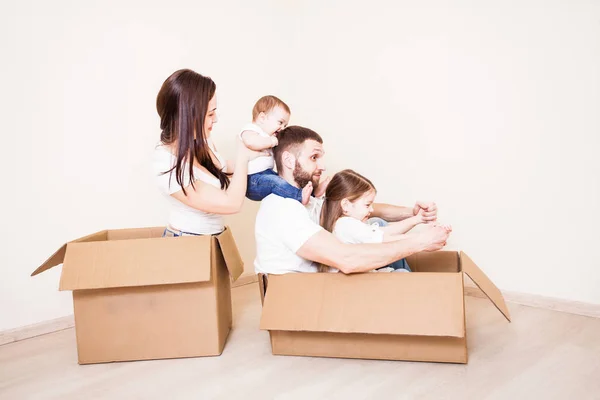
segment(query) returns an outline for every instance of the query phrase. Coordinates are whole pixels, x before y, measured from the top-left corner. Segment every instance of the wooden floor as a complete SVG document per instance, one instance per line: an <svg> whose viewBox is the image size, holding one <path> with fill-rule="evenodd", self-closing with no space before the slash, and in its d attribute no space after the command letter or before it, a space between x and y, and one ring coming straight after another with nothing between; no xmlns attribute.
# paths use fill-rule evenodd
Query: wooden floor
<svg viewBox="0 0 600 400"><path fill-rule="evenodd" d="M253 399L535 399L600 399L600 319L510 304L513 322L508 324L488 300L467 296L467 323L470 359L467 365L272 356L267 333L258 329L261 306L256 283L234 289L234 329L221 357L184 359L78 366L77 361L74 329L70 329L18 342L0 346L0 399Z"/></svg>

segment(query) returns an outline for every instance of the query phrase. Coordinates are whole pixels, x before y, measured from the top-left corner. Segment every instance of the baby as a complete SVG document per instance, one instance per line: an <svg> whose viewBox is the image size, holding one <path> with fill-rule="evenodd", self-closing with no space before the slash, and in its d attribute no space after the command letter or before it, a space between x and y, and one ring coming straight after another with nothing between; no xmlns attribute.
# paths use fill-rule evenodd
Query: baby
<svg viewBox="0 0 600 400"><path fill-rule="evenodd" d="M247 148L257 151L268 150L270 155L259 157L249 162L248 167L248 177L246 197L254 201L259 201L272 193L285 198L295 199L306 205L309 201L313 189L312 185L308 185L302 189L292 186L277 174L274 170L274 159L271 149L278 144L276 134L288 125L290 117L290 108L281 100L274 96L268 95L259 99L253 107L252 116L253 122L245 126L240 133L241 140Z"/></svg>

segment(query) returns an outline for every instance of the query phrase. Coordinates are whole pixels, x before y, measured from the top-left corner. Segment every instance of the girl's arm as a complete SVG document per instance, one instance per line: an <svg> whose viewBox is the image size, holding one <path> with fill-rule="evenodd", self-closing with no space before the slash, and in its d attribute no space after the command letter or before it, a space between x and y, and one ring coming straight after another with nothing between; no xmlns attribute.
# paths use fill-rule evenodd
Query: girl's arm
<svg viewBox="0 0 600 400"><path fill-rule="evenodd" d="M398 240L399 236L406 233L420 223L424 223L423 214L422 208L417 215L412 217L407 218L401 221L388 223L388 225L380 228L384 233L384 242Z"/></svg>
<svg viewBox="0 0 600 400"><path fill-rule="evenodd" d="M416 220L417 217L411 217L401 221L397 222L393 222L386 226L380 228L384 233L384 237L383 241L385 242L397 240L399 236L404 234L413 228L421 222Z"/></svg>

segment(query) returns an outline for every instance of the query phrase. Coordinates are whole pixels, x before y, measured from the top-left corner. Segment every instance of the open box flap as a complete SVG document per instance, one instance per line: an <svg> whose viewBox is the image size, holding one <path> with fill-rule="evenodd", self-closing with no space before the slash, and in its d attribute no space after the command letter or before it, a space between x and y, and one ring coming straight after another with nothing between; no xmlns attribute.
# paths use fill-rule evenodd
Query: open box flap
<svg viewBox="0 0 600 400"><path fill-rule="evenodd" d="M208 236L196 237L189 236L176 238L158 238L68 243L60 282L59 290L75 290L158 285L198 282L208 282L211 278L210 255L212 238Z"/></svg>
<svg viewBox="0 0 600 400"><path fill-rule="evenodd" d="M63 263L66 251L67 245L68 244L64 244L52 255L40 266L30 275L34 276ZM97 232L83 237L75 240L69 243L78 242L82 242L95 241L106 240L107 235L107 231L105 230L103 231Z"/></svg>
<svg viewBox="0 0 600 400"><path fill-rule="evenodd" d="M237 247L230 228L225 226L225 230L220 234L216 236L219 246L224 258L228 270L233 281L237 280L242 274L244 270L244 263Z"/></svg>
<svg viewBox="0 0 600 400"><path fill-rule="evenodd" d="M468 275L471 279L482 291L510 323L510 313L503 297L500 291L485 274L465 253L461 251L460 256L462 268L462 271Z"/></svg>

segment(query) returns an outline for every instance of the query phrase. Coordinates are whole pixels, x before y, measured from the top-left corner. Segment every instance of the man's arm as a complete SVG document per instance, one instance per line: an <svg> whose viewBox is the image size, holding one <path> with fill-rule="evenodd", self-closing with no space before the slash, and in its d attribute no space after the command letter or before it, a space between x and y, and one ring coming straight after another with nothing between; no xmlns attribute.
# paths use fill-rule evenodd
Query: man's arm
<svg viewBox="0 0 600 400"><path fill-rule="evenodd" d="M432 251L441 249L445 244L450 232L440 227L431 226L425 232L418 234L407 234L396 241L378 244L345 244L341 242L332 234L324 229L311 236L295 253L303 258L339 269L344 274L366 272L381 267L420 251Z"/></svg>
<svg viewBox="0 0 600 400"><path fill-rule="evenodd" d="M429 222L437 220L437 207L435 203L429 202L418 201L413 208L380 203L373 204L373 211L371 215L373 217L379 217L389 222L400 221L413 216L417 215L420 209L424 209L423 218L424 222Z"/></svg>

